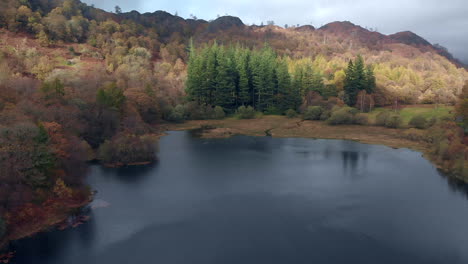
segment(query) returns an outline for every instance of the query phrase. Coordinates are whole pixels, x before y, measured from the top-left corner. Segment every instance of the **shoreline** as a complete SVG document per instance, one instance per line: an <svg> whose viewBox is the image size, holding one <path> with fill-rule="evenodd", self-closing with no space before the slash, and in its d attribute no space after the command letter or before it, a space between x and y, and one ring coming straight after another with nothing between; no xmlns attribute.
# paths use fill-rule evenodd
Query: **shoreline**
<svg viewBox="0 0 468 264"><path fill-rule="evenodd" d="M221 120L191 120L180 123L165 123L158 127L158 138L167 135L166 131L196 131L197 135L202 138L229 138L238 135L252 136L259 137L267 136L279 138L303 138L316 139L347 140L359 142L365 144L383 145L392 148L405 148L419 152L426 159L437 168L449 176L464 183L468 183L465 179L452 174L449 170L438 163L434 155L431 154L431 144L423 140L427 130L417 130L405 128L395 129L376 126L346 125L331 126L322 121L307 121L297 118L289 118L282 116L264 116L260 118L250 119L242 119L228 118ZM68 206L64 203L65 207L50 214L48 218L44 220L29 231L26 235L16 236L12 234L5 237L0 242L0 249L7 247L9 241L17 240L26 237L28 237L55 227L62 222L67 219L72 211L85 206L92 201L92 197L82 200L78 205ZM127 166L138 166L147 165L153 163L152 161L129 163ZM101 166L109 168L119 168L122 164L101 164ZM411 139L409 132L415 133L419 133L419 137Z"/></svg>
<svg viewBox="0 0 468 264"><path fill-rule="evenodd" d="M315 121L303 120L299 118L288 118L284 116L262 116L261 118L249 119L242 119L228 118L221 120L191 120L180 123L168 123L163 126L162 134L165 131L180 131L197 130L198 135L202 138L228 138L236 135L257 136L268 136L280 138L300 138L323 139L348 140L359 142L365 144L369 144L382 145L396 149L401 148L405 148L419 152L439 170L457 180L468 183L467 180L455 174L448 168L437 161L437 157L432 154L431 145L429 142L425 141L427 130L420 130L412 128L400 128L396 129L377 126L347 125L343 125L331 126L322 121Z"/></svg>
<svg viewBox="0 0 468 264"><path fill-rule="evenodd" d="M346 125L331 126L322 121L304 121L298 118L294 118L290 119L282 116L263 116L265 117L254 119L236 119L230 118L222 120L192 120L177 124L169 123L165 124L163 131L177 131L200 130L199 136L203 138L228 138L236 135L257 136L268 136L280 138L301 138L324 139L350 140L362 143L384 145L393 148L407 148L428 154L430 146L427 142L411 140L404 137L405 133L410 129L395 129L376 126Z"/></svg>

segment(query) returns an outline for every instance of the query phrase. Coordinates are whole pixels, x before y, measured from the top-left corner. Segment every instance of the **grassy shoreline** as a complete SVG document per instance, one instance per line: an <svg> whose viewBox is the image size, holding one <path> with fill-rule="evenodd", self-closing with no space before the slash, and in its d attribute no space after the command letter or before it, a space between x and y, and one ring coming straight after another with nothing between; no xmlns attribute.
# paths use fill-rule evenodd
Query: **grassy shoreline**
<svg viewBox="0 0 468 264"><path fill-rule="evenodd" d="M172 123L162 126L163 131L179 131L200 129L199 136L203 138L228 138L236 135L259 136L269 136L282 138L293 137L301 138L330 139L350 140L368 144L372 144L383 145L394 148L406 148L420 152L428 160L441 171L457 179L468 183L466 179L452 174L451 170L438 161L436 156L432 152L431 144L423 139L427 138L426 130L421 130L410 128L400 128L396 129L370 125L365 126L359 125L344 125L332 126L322 121L305 121L299 118L288 118L284 116L271 116L267 115L251 119L244 119L228 118L221 120L193 120L182 123Z"/></svg>
<svg viewBox="0 0 468 264"><path fill-rule="evenodd" d="M351 140L369 144L379 144L388 146L394 148L408 148L423 152L429 151L429 144L425 142L406 139L401 135L409 129L394 129L376 126L347 125L331 126L322 121L305 121L299 118L287 118L283 116L272 116L268 115L260 118L250 119L241 119L229 118L222 120L193 120L175 124L167 124L163 127L165 131L178 131L208 128L199 135L204 138L226 138L236 135L259 136L268 136L285 138L290 137Z"/></svg>

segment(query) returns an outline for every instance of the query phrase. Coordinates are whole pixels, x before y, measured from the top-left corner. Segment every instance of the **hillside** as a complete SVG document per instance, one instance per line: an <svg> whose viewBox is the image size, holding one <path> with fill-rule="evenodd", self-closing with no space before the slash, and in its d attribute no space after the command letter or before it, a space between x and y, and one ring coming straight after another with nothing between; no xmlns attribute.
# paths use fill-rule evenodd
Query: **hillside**
<svg viewBox="0 0 468 264"><path fill-rule="evenodd" d="M60 43L77 43L82 50L75 50L85 56L105 60L108 74L115 72L123 61L115 57L126 56L132 47L143 47L150 53L152 66L163 62L182 69L187 60L187 46L190 39L194 40L196 47L215 40L228 45L237 43L252 48L261 48L266 42L281 56L286 56L296 59L311 59L317 71L324 75L335 74L324 80L329 83L337 83L336 76L342 74L348 60L360 54L365 58L366 62L374 65L378 85L383 92L408 103L454 102L468 76L461 63L457 60L441 46L434 46L419 36L411 32L402 32L387 36L361 27L348 22L332 22L318 29L312 26L292 27L286 29L275 26L247 26L237 17L220 17L210 22L196 19L184 19L163 11L141 14L135 11L119 14L110 13L88 6L77 1L65 1L63 5L58 1L29 1L28 8L17 1L10 0L2 3L3 14L0 13L0 25L21 36L32 38L36 37L41 41L40 45L61 45ZM169 92L180 95L184 89L183 75L181 80L171 86L177 90ZM386 104L391 103L392 99L387 98L381 103ZM93 49L94 55L86 54Z"/></svg>
<svg viewBox="0 0 468 264"><path fill-rule="evenodd" d="M135 11L118 14L103 11L74 0L1 0L0 8L0 249L4 242L33 234L56 223L88 201L91 193L84 183L87 161L98 161L107 166L120 166L151 163L157 159L153 145L161 130L161 124L192 119L213 119L236 114L254 117L257 111L266 114L290 114L305 113L311 106L323 108L317 118L331 119L334 112L350 118L344 122L355 123L354 117L379 107L406 104L457 104L460 98L466 101L468 72L445 48L431 44L413 32L402 32L387 36L347 22L333 22L318 29L310 25L286 28L275 26L247 26L240 18L227 16L210 21L182 18L163 11L141 14ZM467 156L459 156L467 148L462 128L452 122L439 133L437 154L444 153L443 164L452 169L456 157L458 167L463 167ZM457 112L466 113L466 104L458 103ZM397 113L385 113L396 121L400 118ZM399 127L397 122L387 126ZM459 123L467 127L463 118Z"/></svg>

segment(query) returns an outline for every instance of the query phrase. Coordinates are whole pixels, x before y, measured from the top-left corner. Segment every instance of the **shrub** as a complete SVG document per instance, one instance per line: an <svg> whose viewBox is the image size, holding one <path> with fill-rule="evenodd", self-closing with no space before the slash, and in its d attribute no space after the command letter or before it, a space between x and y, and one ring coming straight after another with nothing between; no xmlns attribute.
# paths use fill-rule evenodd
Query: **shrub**
<svg viewBox="0 0 468 264"><path fill-rule="evenodd" d="M293 118L297 116L297 115L296 111L292 109L289 109L285 112L287 113L285 113L288 118Z"/></svg>
<svg viewBox="0 0 468 264"><path fill-rule="evenodd" d="M320 119L323 112L324 112L322 107L318 106L312 106L307 108L303 115L303 119L306 120L318 120ZM328 120L328 117L327 118Z"/></svg>
<svg viewBox="0 0 468 264"><path fill-rule="evenodd" d="M320 120L325 121L329 119L331 115L331 111L327 110L325 110L325 112L324 110L320 116Z"/></svg>
<svg viewBox="0 0 468 264"><path fill-rule="evenodd" d="M360 113L355 116L355 118L354 123L360 125L368 125L369 123L368 115L363 113Z"/></svg>
<svg viewBox="0 0 468 264"><path fill-rule="evenodd" d="M186 110L184 106L182 105L178 105L174 108L173 108L168 117L169 121L177 122L181 122L186 119Z"/></svg>
<svg viewBox="0 0 468 264"><path fill-rule="evenodd" d="M195 102L190 102L185 105L184 104L185 110L185 119L196 120L198 120L215 119L216 117L215 109L210 105L200 105Z"/></svg>
<svg viewBox="0 0 468 264"><path fill-rule="evenodd" d="M221 119L225 118L225 113L222 107L218 106L217 105L214 109L214 118L217 119Z"/></svg>
<svg viewBox="0 0 468 264"><path fill-rule="evenodd" d="M392 128L396 128L400 127L402 120L400 115L395 113L393 113L388 116L385 123L385 127Z"/></svg>
<svg viewBox="0 0 468 264"><path fill-rule="evenodd" d="M421 116L422 115L418 115L416 116L415 116L410 120L409 125L419 129L424 129L428 127L428 122L425 117Z"/></svg>
<svg viewBox="0 0 468 264"><path fill-rule="evenodd" d="M105 163L117 166L129 165L133 163L144 162L150 162L156 160L154 140L150 137L140 136L126 134L124 135L119 135L115 137L110 141L106 141L98 148L98 159L104 163Z"/></svg>
<svg viewBox="0 0 468 264"><path fill-rule="evenodd" d="M428 128L433 126L438 122L438 118L434 117L430 118L427 122L427 126Z"/></svg>
<svg viewBox="0 0 468 264"><path fill-rule="evenodd" d="M246 107L244 106L240 106L237 110L237 114L240 119L251 119L255 117L255 112L254 108L250 106Z"/></svg>
<svg viewBox="0 0 468 264"><path fill-rule="evenodd" d="M354 123L354 118L358 110L350 107L345 107L339 108L335 107L331 114L330 118L328 119L328 123L331 125L352 124Z"/></svg>
<svg viewBox="0 0 468 264"><path fill-rule="evenodd" d="M410 128L402 133L401 136L402 138L407 139L412 141L432 143L432 139L427 135L426 131L418 130L420 129Z"/></svg>
<svg viewBox="0 0 468 264"><path fill-rule="evenodd" d="M375 120L376 125L381 126L385 126L387 120L391 114L391 112L387 110L380 112L376 117L376 122Z"/></svg>
<svg viewBox="0 0 468 264"><path fill-rule="evenodd" d="M267 115L281 115L282 113L282 111L278 108L274 106L269 106L265 111L264 109L264 113Z"/></svg>

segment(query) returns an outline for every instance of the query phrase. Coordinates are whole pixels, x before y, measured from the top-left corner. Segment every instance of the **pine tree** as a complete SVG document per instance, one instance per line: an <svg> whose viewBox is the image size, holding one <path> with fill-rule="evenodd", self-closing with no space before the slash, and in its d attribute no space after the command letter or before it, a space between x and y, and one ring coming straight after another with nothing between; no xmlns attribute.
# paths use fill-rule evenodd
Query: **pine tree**
<svg viewBox="0 0 468 264"><path fill-rule="evenodd" d="M312 73L312 82L309 91L313 91L319 93L321 96L324 92L325 86L324 84L322 75L316 72Z"/></svg>
<svg viewBox="0 0 468 264"><path fill-rule="evenodd" d="M192 41L191 39L189 50L189 59L187 67L187 75L186 88L186 92L190 100L196 100L200 105L203 100L202 85L202 57L198 56Z"/></svg>
<svg viewBox="0 0 468 264"><path fill-rule="evenodd" d="M237 64L237 70L239 75L238 86L238 101L240 105L252 105L252 98L251 94L250 83L249 64L250 52L248 52L242 51L244 52L240 52Z"/></svg>
<svg viewBox="0 0 468 264"><path fill-rule="evenodd" d="M345 102L350 106L355 106L357 101L357 97L360 92L365 90L367 94L372 94L375 89L375 77L371 66L365 66L363 58L359 55L356 59L354 63L350 60L348 64L348 68L346 71L346 75L344 88L345 92Z"/></svg>
<svg viewBox="0 0 468 264"><path fill-rule="evenodd" d="M213 99L213 104L227 109L234 108L235 98L235 84L233 76L234 74L232 64L232 60L227 53L224 47L220 47L218 51L216 67L216 73L215 82L216 82Z"/></svg>
<svg viewBox="0 0 468 264"><path fill-rule="evenodd" d="M295 109L295 105L293 99L292 85L291 81L291 77L288 70L288 66L285 60L280 60L276 71L277 77L277 85L278 89L276 97L276 101L275 103L281 110L283 112L289 109Z"/></svg>
<svg viewBox="0 0 468 264"><path fill-rule="evenodd" d="M376 79L374 74L373 67L370 65L366 66L365 77L366 82L365 89L367 93L367 94L371 94L375 91L376 85Z"/></svg>
<svg viewBox="0 0 468 264"><path fill-rule="evenodd" d="M207 48L205 54L201 55L205 57L205 66L203 70L202 94L205 99L205 104L213 105L214 99L214 94L216 86L217 65L218 59L217 61L218 46L215 41L214 45L209 48Z"/></svg>
<svg viewBox="0 0 468 264"><path fill-rule="evenodd" d="M346 75L344 87L345 95L345 100L346 104L350 106L354 106L356 102L358 91L357 78L355 74L355 68L354 64L352 60L350 60L346 71Z"/></svg>
<svg viewBox="0 0 468 264"><path fill-rule="evenodd" d="M312 66L308 63L306 65L302 66L302 70L301 71L302 75L301 82L301 87L302 95L304 96L310 91L311 91L314 84L314 79Z"/></svg>

